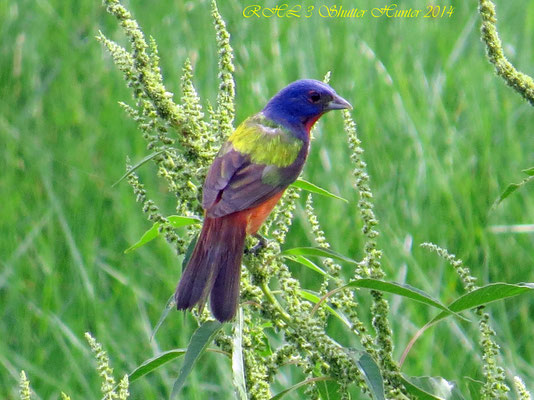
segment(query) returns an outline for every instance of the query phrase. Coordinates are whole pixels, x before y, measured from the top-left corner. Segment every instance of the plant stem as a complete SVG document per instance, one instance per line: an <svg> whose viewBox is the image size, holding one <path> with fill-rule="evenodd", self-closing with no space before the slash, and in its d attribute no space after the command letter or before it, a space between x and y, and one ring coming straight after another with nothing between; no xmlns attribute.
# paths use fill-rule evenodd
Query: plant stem
<svg viewBox="0 0 534 400"><path fill-rule="evenodd" d="M284 310L268 286L267 282L263 281L260 286L261 289L267 299L275 309L280 315L280 316L287 324L291 326L291 318L289 314Z"/></svg>

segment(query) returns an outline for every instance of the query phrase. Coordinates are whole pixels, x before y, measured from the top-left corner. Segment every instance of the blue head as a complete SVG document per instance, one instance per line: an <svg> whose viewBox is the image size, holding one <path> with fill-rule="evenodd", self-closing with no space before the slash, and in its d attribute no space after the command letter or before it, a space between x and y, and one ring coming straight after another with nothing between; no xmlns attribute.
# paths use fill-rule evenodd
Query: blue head
<svg viewBox="0 0 534 400"><path fill-rule="evenodd" d="M327 111L338 109L351 109L352 107L346 100L341 97L328 85L320 81L308 79L293 82L283 89L270 100L263 110L263 114L267 117L276 122L284 125L291 129L301 132L304 130L308 132L317 119Z"/></svg>

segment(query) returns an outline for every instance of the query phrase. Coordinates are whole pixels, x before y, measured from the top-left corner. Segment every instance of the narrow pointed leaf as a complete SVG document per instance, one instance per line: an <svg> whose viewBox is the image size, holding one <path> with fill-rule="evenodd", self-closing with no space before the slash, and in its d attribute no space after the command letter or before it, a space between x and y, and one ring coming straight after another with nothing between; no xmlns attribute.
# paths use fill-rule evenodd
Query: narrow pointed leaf
<svg viewBox="0 0 534 400"><path fill-rule="evenodd" d="M167 218L171 225L175 228L177 228L197 223L202 222L199 218L195 217L180 216L176 215L172 215L167 217Z"/></svg>
<svg viewBox="0 0 534 400"><path fill-rule="evenodd" d="M425 376L421 377L402 377L407 390L421 399L425 399L464 400L465 399L458 389L455 383L448 381L441 377L434 377Z"/></svg>
<svg viewBox="0 0 534 400"><path fill-rule="evenodd" d="M152 225L152 227L145 232L139 240L139 241L124 251L124 253L128 253L146 244L154 239L159 236L159 228L161 223L157 222ZM172 226L176 228L189 225L201 222L198 218L189 217L173 215L168 217L168 219Z"/></svg>
<svg viewBox="0 0 534 400"><path fill-rule="evenodd" d="M300 178L291 185L291 186L295 187L314 193L324 196L336 199L341 200L348 203L348 200L334 194L310 182Z"/></svg>
<svg viewBox="0 0 534 400"><path fill-rule="evenodd" d="M183 364L179 375L174 384L170 398L175 399L183 386L195 363L198 359L205 351L207 347L212 341L216 333L222 328L223 324L217 321L207 321L196 330L193 334L185 355Z"/></svg>
<svg viewBox="0 0 534 400"><path fill-rule="evenodd" d="M428 294L421 290L410 285L384 281L370 278L366 278L349 282L345 287L366 288L398 295L417 301L422 303L442 310L445 315L455 314L452 311L443 304ZM465 319L463 316L457 315L458 317Z"/></svg>
<svg viewBox="0 0 534 400"><path fill-rule="evenodd" d="M359 358L357 362L358 367L363 374L365 380L372 395L373 399L380 400L385 400L384 384L382 376L380 372L380 368L375 361L367 352L363 352L363 353Z"/></svg>
<svg viewBox="0 0 534 400"><path fill-rule="evenodd" d="M352 326L351 322L342 314L337 311L333 308L327 305L326 304L326 308L328 312L334 316L344 324L350 329ZM309 291L305 290L300 290L299 292L300 296L309 301L315 304L316 304L320 301L320 297L313 293Z"/></svg>
<svg viewBox="0 0 534 400"><path fill-rule="evenodd" d="M174 307L176 304L174 298L174 294L172 294L166 304L165 308L162 312L158 321L151 335L150 341L152 341L155 335L164 321L167 317L169 313ZM198 239L198 233L192 240L189 245L186 251L182 265L182 271L184 270L188 263L194 248Z"/></svg>
<svg viewBox="0 0 534 400"><path fill-rule="evenodd" d="M503 200L509 196L514 192L530 182L534 179L534 167L521 171L528 175L528 177L524 179L519 183L512 183L508 185L504 191L494 203L492 206L492 209L495 209Z"/></svg>
<svg viewBox="0 0 534 400"><path fill-rule="evenodd" d="M353 264L357 264L356 261L348 257L344 256L329 249L322 248L318 247L298 247L283 251L282 254L284 256L290 255L291 256L313 256L329 258L335 259L339 261L347 262Z"/></svg>
<svg viewBox="0 0 534 400"><path fill-rule="evenodd" d="M138 241L133 245L124 251L124 253L128 253L135 250L156 238L159 234L159 226L162 225L158 222L159 223L154 223L150 229L146 231Z"/></svg>
<svg viewBox="0 0 534 400"><path fill-rule="evenodd" d="M157 369L168 362L182 356L186 353L186 349L175 349L173 350L167 351L157 355L145 361L129 374L128 378L130 383L140 378Z"/></svg>
<svg viewBox="0 0 534 400"><path fill-rule="evenodd" d="M238 309L237 320L234 326L234 330L232 340L232 361L233 383L236 390L236 395L239 400L248 400L245 382L244 365L243 359L242 342L243 320L243 312L241 308Z"/></svg>
<svg viewBox="0 0 534 400"><path fill-rule="evenodd" d="M167 317L170 311L174 308L175 304L174 297L174 293L168 300L164 309L161 314L159 319L151 334L150 339L150 341L152 341L155 335Z"/></svg>
<svg viewBox="0 0 534 400"><path fill-rule="evenodd" d="M512 297L529 292L534 291L534 283L522 283L518 284L498 283L493 283L479 288L471 292L461 296L449 305L449 310L457 313L477 307L482 305ZM447 317L447 313L442 312L429 323L434 323Z"/></svg>
<svg viewBox="0 0 534 400"><path fill-rule="evenodd" d="M198 240L199 234L197 234L191 241L189 244L184 257L182 264L182 272L184 271L188 264L194 249Z"/></svg>
<svg viewBox="0 0 534 400"><path fill-rule="evenodd" d="M420 388L414 384L412 383L407 379L403 377L402 381L405 387L408 392L409 393L413 395L419 400L444 400L443 398L437 397L430 393Z"/></svg>
<svg viewBox="0 0 534 400"><path fill-rule="evenodd" d="M140 161L129 169L128 169L126 173L120 177L118 181L117 181L111 186L114 187L136 170L140 167L146 163L159 155L164 153L167 150L162 150L157 152L156 152L149 155L145 157Z"/></svg>
<svg viewBox="0 0 534 400"><path fill-rule="evenodd" d="M316 378L310 378L306 380L300 382L287 389L284 390L271 398L270 400L277 400L281 399L287 394L295 390L312 383L315 382L323 381L328 380L333 380L333 378L329 377L318 377Z"/></svg>
<svg viewBox="0 0 534 400"><path fill-rule="evenodd" d="M507 186L507 187L501 194L495 203L494 207L501 203L502 201L508 197L523 185L512 183Z"/></svg>
<svg viewBox="0 0 534 400"><path fill-rule="evenodd" d="M284 257L290 260L298 263L305 266L313 271L314 271L324 276L326 276L330 277L330 275L325 272L325 271L310 260L304 256L298 255L293 256L289 255L285 255Z"/></svg>

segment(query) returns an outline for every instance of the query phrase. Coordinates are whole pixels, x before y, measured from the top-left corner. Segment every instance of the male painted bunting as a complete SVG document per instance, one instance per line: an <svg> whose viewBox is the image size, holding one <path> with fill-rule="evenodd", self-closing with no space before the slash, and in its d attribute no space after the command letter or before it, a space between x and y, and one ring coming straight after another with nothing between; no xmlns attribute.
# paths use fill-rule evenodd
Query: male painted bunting
<svg viewBox="0 0 534 400"><path fill-rule="evenodd" d="M204 223L196 245L176 290L175 299L178 310L192 309L197 303L202 307L209 294L212 314L221 322L231 320L235 314L238 304L241 263L246 234L255 235L288 186L298 178L307 157L310 143L310 128L326 111L353 108L327 84L314 80L299 80L288 85L270 100L262 111L250 117L240 124L220 150L209 170L204 184L202 205L205 211Z"/></svg>

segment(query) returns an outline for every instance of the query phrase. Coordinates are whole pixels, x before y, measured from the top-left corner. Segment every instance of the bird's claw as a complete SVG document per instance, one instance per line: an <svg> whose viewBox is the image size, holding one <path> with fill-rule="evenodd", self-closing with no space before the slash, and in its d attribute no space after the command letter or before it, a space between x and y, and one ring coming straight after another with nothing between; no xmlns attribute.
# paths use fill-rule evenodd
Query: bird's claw
<svg viewBox="0 0 534 400"><path fill-rule="evenodd" d="M245 249L245 254L251 254L255 256L265 247L266 247L268 240L264 237L259 234L254 234L256 235L252 235L257 239L258 239L258 243L251 248L249 249L250 248Z"/></svg>

